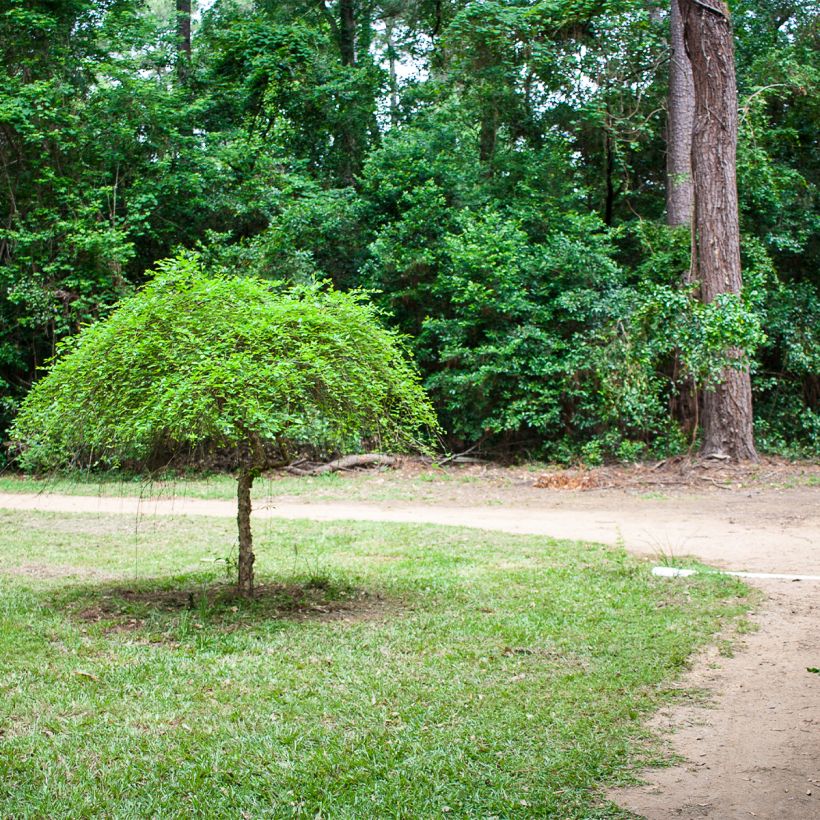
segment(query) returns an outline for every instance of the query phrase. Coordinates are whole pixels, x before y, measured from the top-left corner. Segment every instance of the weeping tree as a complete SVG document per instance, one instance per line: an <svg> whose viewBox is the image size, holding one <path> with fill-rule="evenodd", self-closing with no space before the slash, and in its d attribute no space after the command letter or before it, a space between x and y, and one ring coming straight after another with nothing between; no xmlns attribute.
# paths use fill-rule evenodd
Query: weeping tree
<svg viewBox="0 0 820 820"><path fill-rule="evenodd" d="M397 336L381 325L373 309L360 294L341 293L318 285L290 287L257 279L207 275L193 256L182 256L160 265L157 273L141 291L123 301L108 318L88 327L62 346L47 375L37 382L23 404L11 433L22 468L39 472L76 468L144 470L192 450L230 450L238 466L238 591L245 596L253 595L254 559L250 518L252 483L259 474L305 444L340 450L368 441L378 449L418 448L436 427L435 415Z"/></svg>

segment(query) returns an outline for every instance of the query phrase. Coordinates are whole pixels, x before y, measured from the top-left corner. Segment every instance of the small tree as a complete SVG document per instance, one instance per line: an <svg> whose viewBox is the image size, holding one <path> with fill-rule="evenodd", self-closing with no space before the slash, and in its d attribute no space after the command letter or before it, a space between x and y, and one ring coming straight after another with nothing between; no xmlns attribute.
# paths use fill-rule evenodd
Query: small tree
<svg viewBox="0 0 820 820"><path fill-rule="evenodd" d="M392 449L412 447L437 426L434 413L396 335L383 327L360 294L345 294L317 285L290 288L257 279L205 275L195 257L183 256L159 265L160 273L107 317L65 343L49 373L39 381L25 400L12 431L23 468L40 471L77 467L140 469L190 447L232 448L238 463L239 593L253 595L253 552L250 520L252 483L260 471L286 456L296 446L309 443L342 449L367 438Z"/></svg>

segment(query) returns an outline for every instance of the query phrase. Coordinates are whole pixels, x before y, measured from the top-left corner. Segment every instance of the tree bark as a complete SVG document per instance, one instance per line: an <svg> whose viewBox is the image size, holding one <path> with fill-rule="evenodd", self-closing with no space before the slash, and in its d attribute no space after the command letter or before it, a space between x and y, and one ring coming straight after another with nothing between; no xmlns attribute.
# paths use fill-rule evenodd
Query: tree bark
<svg viewBox="0 0 820 820"><path fill-rule="evenodd" d="M666 222L671 227L683 226L691 227L693 212L693 188L691 159L695 104L695 95L691 64L685 49L683 23L679 0L670 0L669 35L670 55L666 134L667 151L666 156ZM692 377L686 377L671 401L671 409L674 417L678 419L689 437L694 437L698 423L698 390ZM683 277L684 284L692 284L691 266Z"/></svg>
<svg viewBox="0 0 820 820"><path fill-rule="evenodd" d="M354 185L356 175L361 165L361 148L355 123L349 115L339 128L338 138L341 149L340 164L340 177L344 185L350 186ZM356 65L356 27L355 0L339 0L338 9L339 16L338 30L341 65L347 67L352 67Z"/></svg>
<svg viewBox="0 0 820 820"><path fill-rule="evenodd" d="M339 0L339 39L341 59L342 65L349 66L355 65L356 61L356 33L354 0Z"/></svg>
<svg viewBox="0 0 820 820"><path fill-rule="evenodd" d="M388 63L390 118L391 125L397 125L399 118L399 105L398 82L396 64L396 52L393 34L395 22L391 17L386 24L385 38Z"/></svg>
<svg viewBox="0 0 820 820"><path fill-rule="evenodd" d="M693 203L693 190L691 160L692 136L695 108L695 92L690 61L685 49L682 16L678 0L671 0L670 29L670 44L671 54L667 111L667 181L666 188L667 224L671 226L687 225L691 223Z"/></svg>
<svg viewBox="0 0 820 820"><path fill-rule="evenodd" d="M251 490L254 478L254 469L243 468L240 472L238 478L238 512L237 516L239 543L238 570L238 585L237 590L240 596L250 598L254 596L254 575L253 566L255 559L253 549L251 523Z"/></svg>
<svg viewBox="0 0 820 820"><path fill-rule="evenodd" d="M692 67L695 92L695 114L692 145L692 164L694 195L694 225L696 232L696 256L692 266L700 282L702 299L707 304L723 293L740 294L742 285L738 206L736 179L737 106L733 40L728 8L724 0L679 0L683 19L685 43ZM753 438L752 395L749 368L726 367L718 385L704 394L703 415L703 454L728 456L738 460L757 459ZM729 350L729 356L739 358L741 351Z"/></svg>
<svg viewBox="0 0 820 820"><path fill-rule="evenodd" d="M180 82L184 82L188 75L191 57L191 26L192 0L176 0L176 31L177 39L176 72Z"/></svg>
<svg viewBox="0 0 820 820"><path fill-rule="evenodd" d="M610 123L608 122L604 131L604 162L605 190L604 213L604 223L608 226L612 226L614 217L615 189L614 179L615 167L615 156L613 142L614 142Z"/></svg>
<svg viewBox="0 0 820 820"><path fill-rule="evenodd" d="M485 167L484 174L489 175L493 174L491 166L495 152L497 139L498 127L498 110L492 102L487 105L482 114L480 127L479 148L479 157L480 161Z"/></svg>

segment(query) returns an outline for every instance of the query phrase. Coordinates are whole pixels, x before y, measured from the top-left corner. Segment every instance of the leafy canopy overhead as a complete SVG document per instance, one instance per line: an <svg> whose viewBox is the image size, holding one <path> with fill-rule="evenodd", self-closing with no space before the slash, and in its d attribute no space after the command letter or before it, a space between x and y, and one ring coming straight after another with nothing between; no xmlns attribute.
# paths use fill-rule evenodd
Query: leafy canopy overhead
<svg viewBox="0 0 820 820"><path fill-rule="evenodd" d="M384 447L399 448L415 445L438 424L413 366L405 359L399 337L381 325L373 308L358 294L345 294L316 284L290 288L258 279L208 275L194 256L182 256L158 265L159 272L141 291L123 301L112 314L64 344L51 372L40 380L24 402L12 433L22 451L21 460L29 469L51 469L78 464L105 466L142 465L157 454L195 445L214 447L249 446L257 451L287 452L288 446L305 442L327 446L348 446L365 437Z"/></svg>

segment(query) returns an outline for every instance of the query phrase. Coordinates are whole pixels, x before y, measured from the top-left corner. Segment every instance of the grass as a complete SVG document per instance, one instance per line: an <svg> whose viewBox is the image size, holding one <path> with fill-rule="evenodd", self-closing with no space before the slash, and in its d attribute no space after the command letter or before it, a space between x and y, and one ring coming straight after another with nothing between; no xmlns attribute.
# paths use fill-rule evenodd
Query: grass
<svg viewBox="0 0 820 820"><path fill-rule="evenodd" d="M450 473L432 468L411 476L391 471L376 473L370 471L344 474L336 473L302 477L279 475L257 479L253 488L253 498L260 499L271 496L296 498L307 501L386 501L435 500L441 496L441 484L469 484L478 481L475 477ZM171 474L161 475L150 481L143 478L103 474L98 475L78 473L63 477L57 476L40 479L10 472L0 475L0 493L32 493L49 492L73 495L140 496L151 498L182 496L203 499L234 499L236 495L236 478L227 474L188 478Z"/></svg>
<svg viewBox="0 0 820 820"><path fill-rule="evenodd" d="M138 529L129 517L37 514L0 511L0 816L407 818L626 817L603 797L603 787L629 778L629 766L659 758L658 747L642 726L647 715L674 695L672 683L696 648L749 609L748 590L738 580L716 575L663 581L621 550L543 539L428 526L263 521L257 531L260 597L249 604L230 597L224 561L233 539L233 521L207 518L143 520Z"/></svg>

